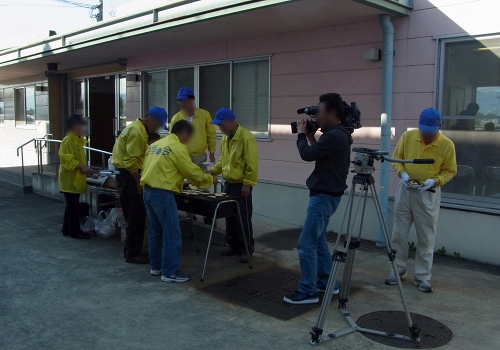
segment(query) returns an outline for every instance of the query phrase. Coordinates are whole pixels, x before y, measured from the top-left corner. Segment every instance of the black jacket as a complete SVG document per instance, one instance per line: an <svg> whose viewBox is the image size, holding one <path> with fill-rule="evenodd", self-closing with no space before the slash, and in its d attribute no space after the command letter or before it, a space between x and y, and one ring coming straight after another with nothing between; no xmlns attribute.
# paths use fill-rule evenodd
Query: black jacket
<svg viewBox="0 0 500 350"><path fill-rule="evenodd" d="M309 145L305 133L298 133L297 145L301 158L305 161L315 161L315 167L313 172L308 178L306 183L312 195L323 193L335 196L341 196L348 187L346 181L350 166L350 158L352 139L350 130L339 125L322 132L323 133L317 142Z"/></svg>

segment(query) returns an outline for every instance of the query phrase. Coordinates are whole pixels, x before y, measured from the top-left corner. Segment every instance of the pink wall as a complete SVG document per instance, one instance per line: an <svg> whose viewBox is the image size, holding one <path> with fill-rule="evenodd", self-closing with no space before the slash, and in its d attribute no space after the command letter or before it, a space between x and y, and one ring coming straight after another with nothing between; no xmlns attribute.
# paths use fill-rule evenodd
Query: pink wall
<svg viewBox="0 0 500 350"><path fill-rule="evenodd" d="M379 148L382 63L362 60L363 48L382 48L382 32L377 18L369 21L319 29L307 30L223 43L192 49L179 49L173 56L172 52L128 58L128 70L142 70L186 64L265 55L271 55L271 142L259 142L260 179L290 183L303 184L311 171L313 164L306 164L299 159L295 145L295 136L289 134L289 122L297 118L296 108L315 104L321 92L339 92L346 101L357 101L362 112L363 128L354 133L355 146ZM393 147L405 129L415 127L421 110L434 105L435 41L431 36L464 32L460 27L427 0L419 0L409 18L392 18L395 29L394 85L393 108ZM392 172L391 182L393 189L397 183L397 176Z"/></svg>

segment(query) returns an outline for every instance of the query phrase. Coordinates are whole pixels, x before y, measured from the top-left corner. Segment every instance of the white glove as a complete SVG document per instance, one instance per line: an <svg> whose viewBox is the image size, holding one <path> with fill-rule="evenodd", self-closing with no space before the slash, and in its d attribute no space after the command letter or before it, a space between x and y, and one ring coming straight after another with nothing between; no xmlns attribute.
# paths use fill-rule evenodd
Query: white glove
<svg viewBox="0 0 500 350"><path fill-rule="evenodd" d="M410 178L410 176L405 172L404 171L401 175L401 183L406 187L410 188L409 184Z"/></svg>
<svg viewBox="0 0 500 350"><path fill-rule="evenodd" d="M433 179L427 179L422 186L418 187L418 190L422 191L426 191L430 189L436 185L436 181Z"/></svg>

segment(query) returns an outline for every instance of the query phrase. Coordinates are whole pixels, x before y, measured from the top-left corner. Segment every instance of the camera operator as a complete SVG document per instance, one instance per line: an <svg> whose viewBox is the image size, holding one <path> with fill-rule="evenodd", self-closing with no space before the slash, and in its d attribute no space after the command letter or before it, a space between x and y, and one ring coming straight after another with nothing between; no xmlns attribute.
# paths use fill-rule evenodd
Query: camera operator
<svg viewBox="0 0 500 350"><path fill-rule="evenodd" d="M326 232L330 217L334 214L347 187L346 180L350 165L350 156L352 140L351 131L341 125L344 115L343 101L340 95L335 93L328 93L320 96L317 114L315 118L323 133L317 141L314 135L315 131L308 130L306 120L301 120L297 122L298 131L297 146L300 156L304 161L315 162L315 168L306 183L310 191L310 199L308 207L306 220L298 242L298 252L303 276L299 283L298 291L283 298L285 302L292 304L309 304L319 302L318 291L325 291L332 265L332 257L326 239ZM337 283L334 294L339 294L339 287Z"/></svg>

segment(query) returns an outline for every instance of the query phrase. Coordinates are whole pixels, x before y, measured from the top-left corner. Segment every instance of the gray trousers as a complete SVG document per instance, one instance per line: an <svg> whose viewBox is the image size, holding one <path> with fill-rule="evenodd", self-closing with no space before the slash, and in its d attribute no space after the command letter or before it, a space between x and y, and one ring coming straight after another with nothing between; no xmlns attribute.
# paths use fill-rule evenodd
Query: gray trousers
<svg viewBox="0 0 500 350"><path fill-rule="evenodd" d="M409 248L408 244L409 230L414 223L417 235L417 248L415 256L415 278L419 280L430 280L433 260L438 216L441 199L441 189L438 187L434 188L437 193L406 188L400 182L396 193L394 213L395 217L391 241L393 247L397 252L395 260L398 270L405 269L408 257Z"/></svg>
<svg viewBox="0 0 500 350"><path fill-rule="evenodd" d="M206 172L207 170L207 166L202 164L207 161L207 157L206 153L203 153L203 154L195 156L191 156L191 158L192 162L200 167L203 172Z"/></svg>

